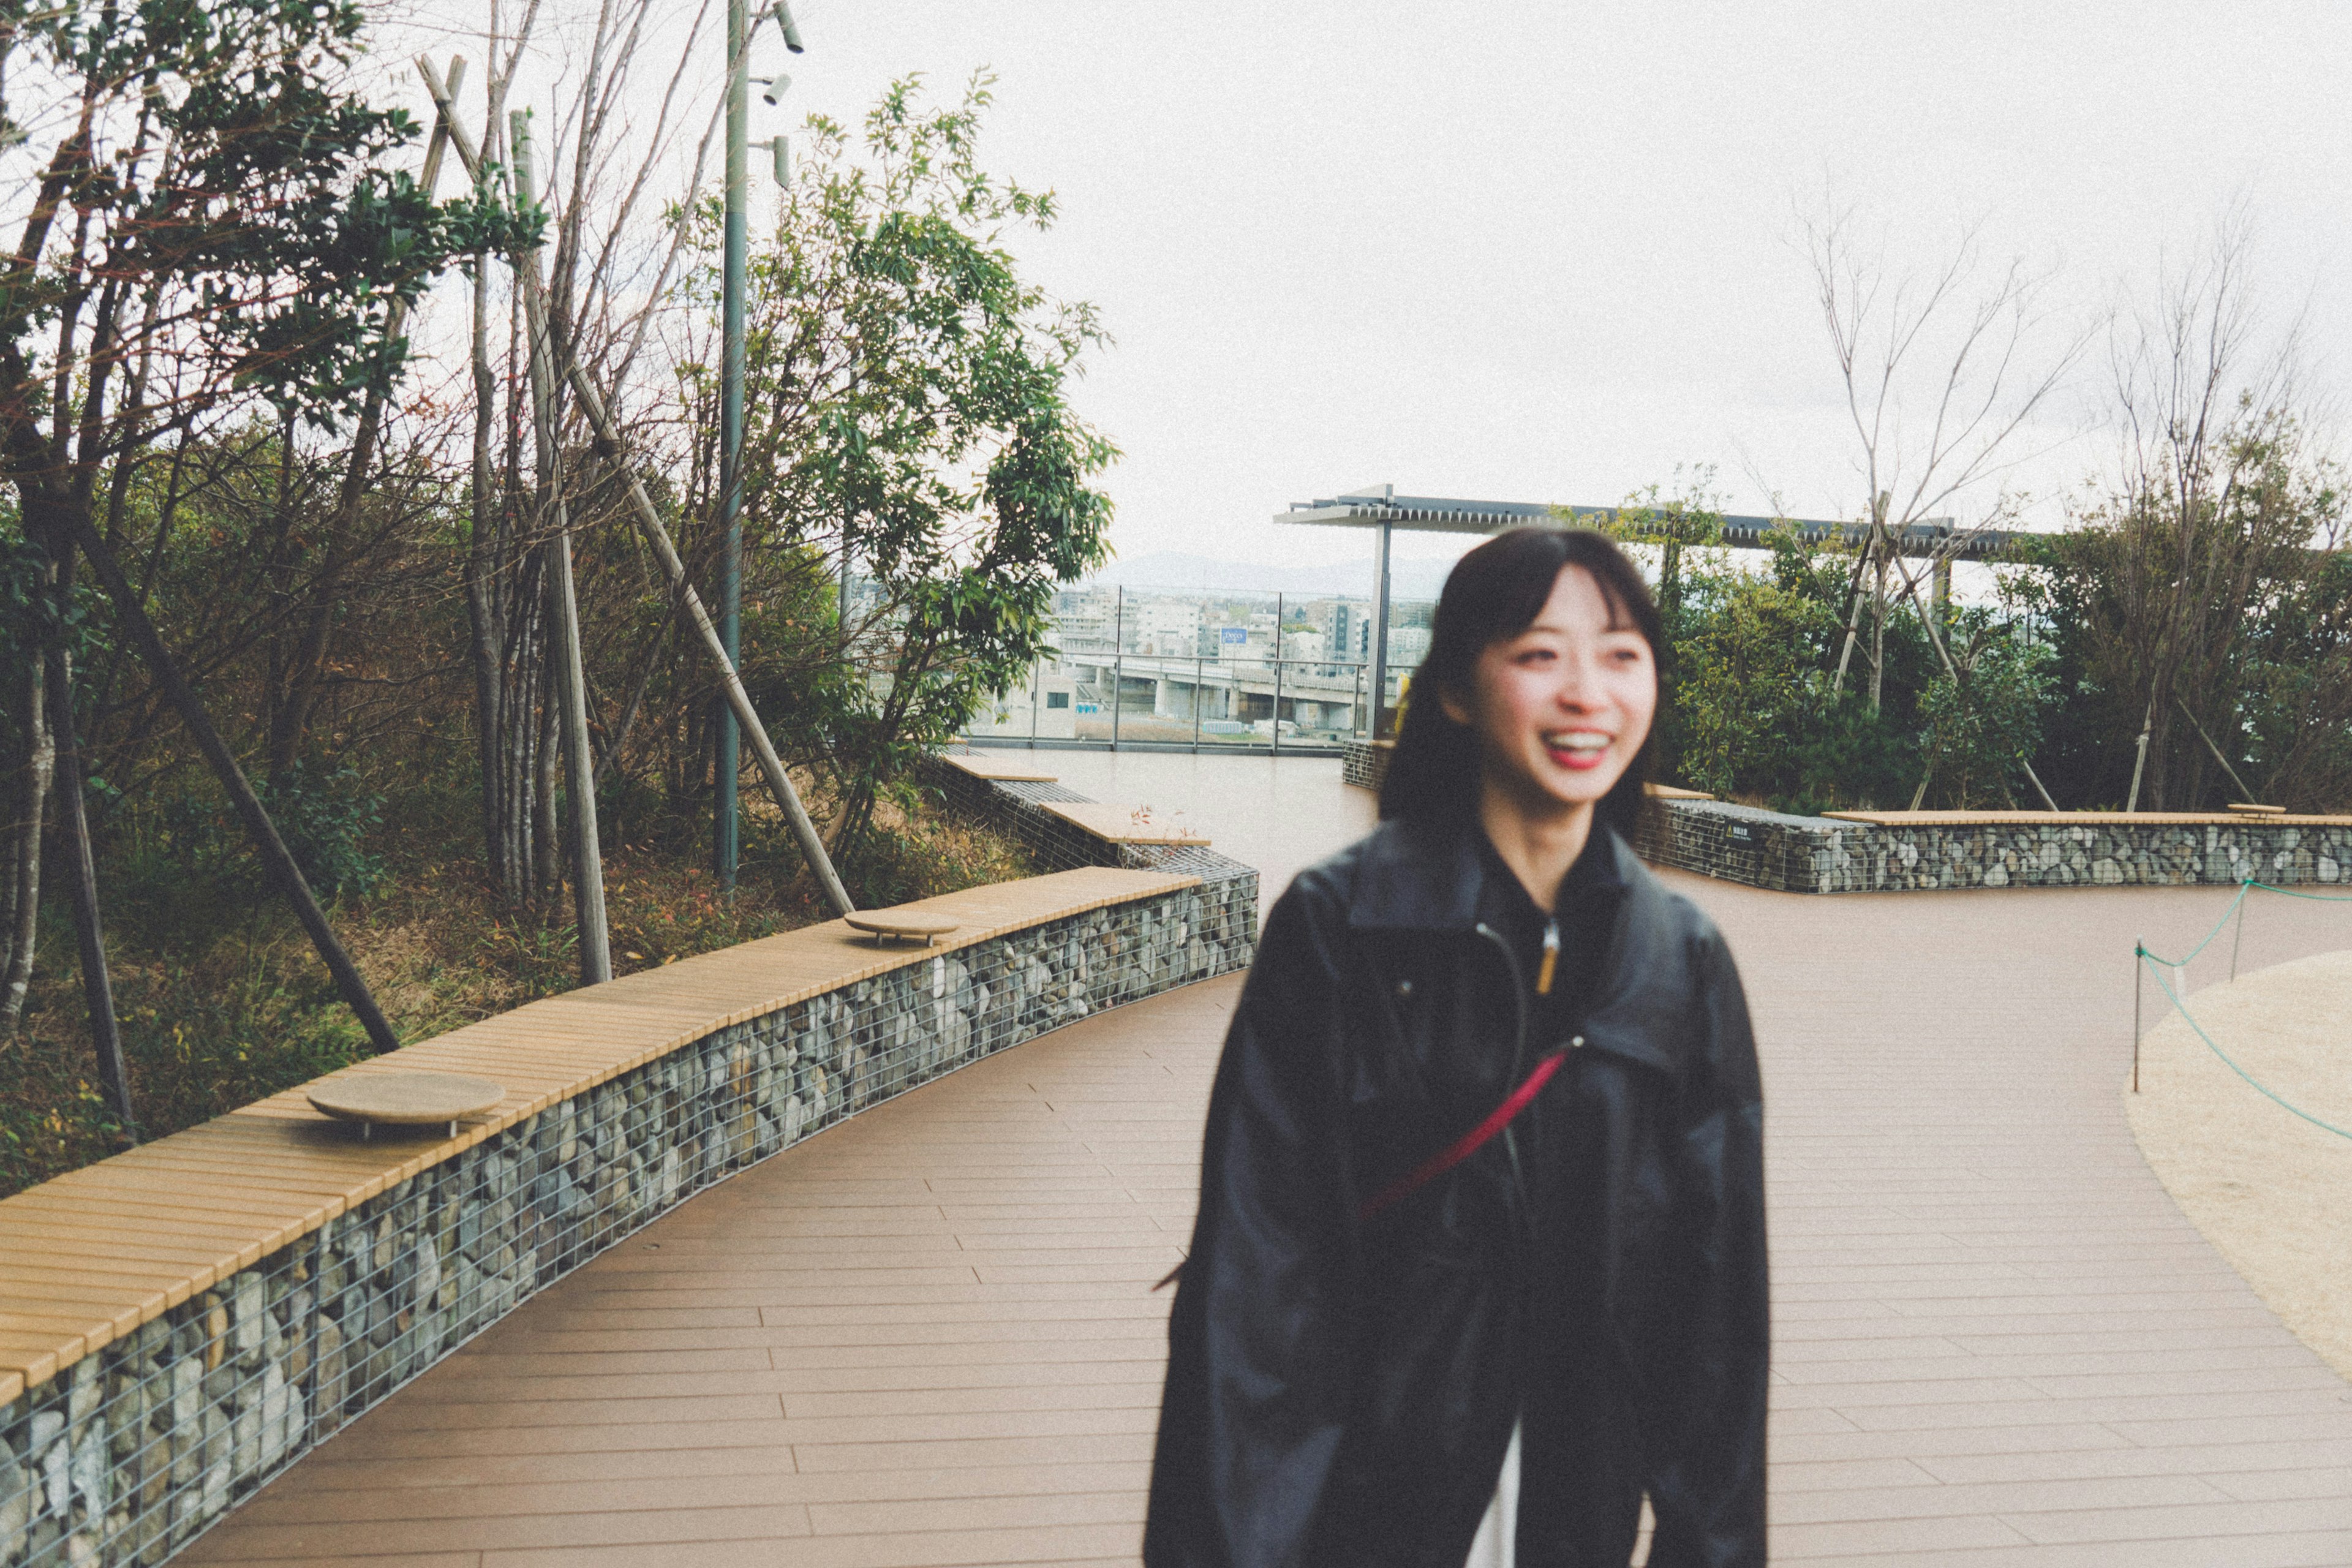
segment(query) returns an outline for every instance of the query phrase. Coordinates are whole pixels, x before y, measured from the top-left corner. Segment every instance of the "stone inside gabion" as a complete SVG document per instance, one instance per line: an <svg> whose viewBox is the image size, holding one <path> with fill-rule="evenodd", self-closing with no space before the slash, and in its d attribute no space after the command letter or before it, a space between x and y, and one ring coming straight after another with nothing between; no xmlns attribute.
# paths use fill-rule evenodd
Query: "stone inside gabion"
<svg viewBox="0 0 2352 1568"><path fill-rule="evenodd" d="M2352 881L2352 826L2284 826L2256 821L2205 824L2024 823L1890 826L1785 815L1722 802L1660 801L1634 847L1650 862L1772 890L1823 893L2025 886L2234 885L2248 879L2283 886Z"/></svg>
<svg viewBox="0 0 2352 1568"><path fill-rule="evenodd" d="M1055 921L938 954L731 1026L549 1108L379 1194L0 1406L0 1565L158 1563L292 1460L540 1289L688 1195L877 1101L1100 1008L1245 967L1255 949L1256 873L1197 851L1216 880Z"/></svg>

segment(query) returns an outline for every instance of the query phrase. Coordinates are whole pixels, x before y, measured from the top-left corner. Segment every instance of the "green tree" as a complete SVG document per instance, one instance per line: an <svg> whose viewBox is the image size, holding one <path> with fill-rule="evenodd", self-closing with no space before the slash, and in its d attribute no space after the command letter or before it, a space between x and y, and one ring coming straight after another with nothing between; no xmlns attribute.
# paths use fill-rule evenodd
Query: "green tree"
<svg viewBox="0 0 2352 1568"><path fill-rule="evenodd" d="M1918 776L1918 703L1936 667L1934 651L1915 613L1900 608L1887 620L1881 702L1851 685L1840 691L1833 682L1853 553L1808 542L1792 528L1770 533L1767 569L1687 532L1680 542L1634 537L1667 551L1659 595L1669 643L1665 663L1673 673L1661 750L1679 781L1730 796L1796 812L1902 805ZM1703 520L1686 516L1679 525L1688 531Z"/></svg>
<svg viewBox="0 0 2352 1568"><path fill-rule="evenodd" d="M1812 734L1824 696L1818 678L1821 647L1839 630L1835 618L1816 602L1766 577L1728 573L1705 584L1674 651L1680 670L1674 722L1683 777L1694 786L1724 795L1782 795L1794 778L1799 750Z"/></svg>
<svg viewBox="0 0 2352 1568"><path fill-rule="evenodd" d="M2119 807L2127 801L2143 728L2149 737L2138 805L2147 809L2203 809L2252 792L2270 803L2331 811L2352 802L2352 561L2346 556L2346 496L2339 469L2282 405L2263 412L2241 403L2202 479L2126 488L2086 507L2079 531L2038 541L2020 598L2047 632L2055 712L2046 727L2039 761L2062 795Z"/></svg>
<svg viewBox="0 0 2352 1568"><path fill-rule="evenodd" d="M2242 215L2230 215L2190 264L2162 275L2152 298L2118 314L2111 347L2113 421L2124 437L2121 465L2077 511L2078 530L2041 545L2041 593L2056 646L2066 721L2053 727L2053 766L2067 769L2076 799L2129 801L2136 772L2141 809L2199 809L2247 790L2290 795L2294 805L2340 805L2352 792L2340 736L2352 715L2340 595L2347 519L2342 472L2307 426L2294 331L2267 331L2253 291L2251 237Z"/></svg>
<svg viewBox="0 0 2352 1568"><path fill-rule="evenodd" d="M1622 544L1655 550L1657 562L1657 603L1666 640L1659 668L1660 700L1670 715L1675 710L1681 673L1679 648L1690 627L1685 561L1688 552L1717 543L1722 531L1721 512L1712 489L1713 468L1704 468L1685 478L1677 494L1668 499L1655 484L1629 498L1625 505L1598 521L1601 530ZM1658 766L1669 776L1681 773L1682 727L1669 721L1658 737ZM1556 513L1564 524L1574 526L1591 521L1561 509Z"/></svg>
<svg viewBox="0 0 2352 1568"><path fill-rule="evenodd" d="M1938 670L1920 698L1922 774L1914 799L1954 809L2018 806L2023 763L2040 743L2042 716L2051 700L2048 647L2021 640L2018 625L1980 607L1960 611L1945 633L1958 677Z"/></svg>
<svg viewBox="0 0 2352 1568"><path fill-rule="evenodd" d="M2243 773L2251 787L2270 803L2338 813L2352 806L2352 553L2333 548L2314 551L2270 604L2250 639L2239 703L2222 718L2217 744L2237 744L2228 720L2234 718L2243 737Z"/></svg>
<svg viewBox="0 0 2352 1568"><path fill-rule="evenodd" d="M383 166L415 133L405 114L370 108L349 79L367 12L354 0L287 5L275 0L71 0L50 9L13 6L0 28L8 96L0 105L0 161L15 165L17 241L0 267L0 470L16 492L17 529L44 561L44 589L62 605L70 600L76 548L87 547L106 572L124 539L129 492L160 439L200 433L208 419L268 403L289 448L298 419L328 425L392 377L406 348L387 328L394 309L420 292L452 248L484 227L474 206L437 210L410 175ZM75 864L68 867L95 1028L110 1038L72 721L77 701L68 651L53 639L38 652L58 763L57 800ZM296 876L285 886L364 1017L374 1008ZM112 622L148 637L146 610L118 584ZM238 770L211 741L225 782ZM38 819L19 819L16 833L38 835ZM19 910L36 884L18 875Z"/></svg>
<svg viewBox="0 0 2352 1568"><path fill-rule="evenodd" d="M746 645L746 672L764 709L801 711L800 757L828 779L833 804L828 837L837 860L853 858L881 794L900 779L917 752L957 732L990 695L1013 684L1045 647L1052 590L1107 560L1110 502L1093 482L1118 453L1072 410L1066 395L1086 353L1106 340L1092 306L1056 300L1023 276L1007 242L1054 222L1055 198L988 173L978 154L989 80L982 76L950 107L927 106L914 79L891 85L856 137L821 117L770 242L753 256L749 318L746 456L747 601L769 584L782 605L806 603L789 584L820 566L850 564L873 593L829 626L798 614ZM821 639L835 675L808 679L810 639ZM697 371L697 407L716 413ZM716 212L704 210L704 239L716 241Z"/></svg>

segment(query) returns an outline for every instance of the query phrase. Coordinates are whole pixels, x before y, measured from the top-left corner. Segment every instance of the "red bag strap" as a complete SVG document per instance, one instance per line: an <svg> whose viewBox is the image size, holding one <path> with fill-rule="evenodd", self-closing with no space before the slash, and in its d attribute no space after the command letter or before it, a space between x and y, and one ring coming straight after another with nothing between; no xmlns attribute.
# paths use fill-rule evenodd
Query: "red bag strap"
<svg viewBox="0 0 2352 1568"><path fill-rule="evenodd" d="M1440 1175L1462 1163L1496 1137L1530 1104L1565 1060L1567 1050L1556 1050L1542 1058L1517 1089L1468 1133L1359 1205L1358 1221L1367 1221L1391 1207ZM1173 1282L1182 1274L1184 1265L1181 1262L1151 1288L1154 1292Z"/></svg>
<svg viewBox="0 0 2352 1568"><path fill-rule="evenodd" d="M1474 1130L1366 1201L1358 1209L1359 1221L1368 1220L1393 1206L1438 1176L1464 1163L1499 1133L1532 1102L1566 1058L1566 1050L1557 1050L1542 1058L1521 1085Z"/></svg>

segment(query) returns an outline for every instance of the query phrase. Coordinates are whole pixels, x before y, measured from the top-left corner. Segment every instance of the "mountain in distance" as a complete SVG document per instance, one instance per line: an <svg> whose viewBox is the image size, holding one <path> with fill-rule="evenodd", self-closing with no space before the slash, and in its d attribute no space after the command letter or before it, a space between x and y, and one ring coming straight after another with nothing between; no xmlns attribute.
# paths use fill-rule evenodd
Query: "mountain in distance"
<svg viewBox="0 0 2352 1568"><path fill-rule="evenodd" d="M1361 558L1299 566L1273 565L1174 552L1159 552L1118 559L1087 580L1100 584L1169 591L1277 593L1305 596L1339 595L1368 598L1373 591L1372 566L1369 548ZM1391 597L1398 599L1435 599L1453 563L1450 560L1391 559Z"/></svg>

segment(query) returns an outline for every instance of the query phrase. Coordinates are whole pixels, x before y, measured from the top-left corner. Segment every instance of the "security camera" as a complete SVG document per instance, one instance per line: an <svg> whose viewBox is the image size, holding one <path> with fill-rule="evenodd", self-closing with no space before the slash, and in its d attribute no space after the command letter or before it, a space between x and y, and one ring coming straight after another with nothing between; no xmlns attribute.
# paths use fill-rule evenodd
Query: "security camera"
<svg viewBox="0 0 2352 1568"><path fill-rule="evenodd" d="M788 138L779 133L767 144L772 150L775 182L781 187L789 188L791 184L791 168Z"/></svg>
<svg viewBox="0 0 2352 1568"><path fill-rule="evenodd" d="M774 12L782 32L787 48L792 54L804 53L804 47L786 0L775 0Z"/></svg>
<svg viewBox="0 0 2352 1568"><path fill-rule="evenodd" d="M780 74L772 78L752 78L751 80L761 86L761 101L771 107L777 107L792 83L789 76Z"/></svg>

